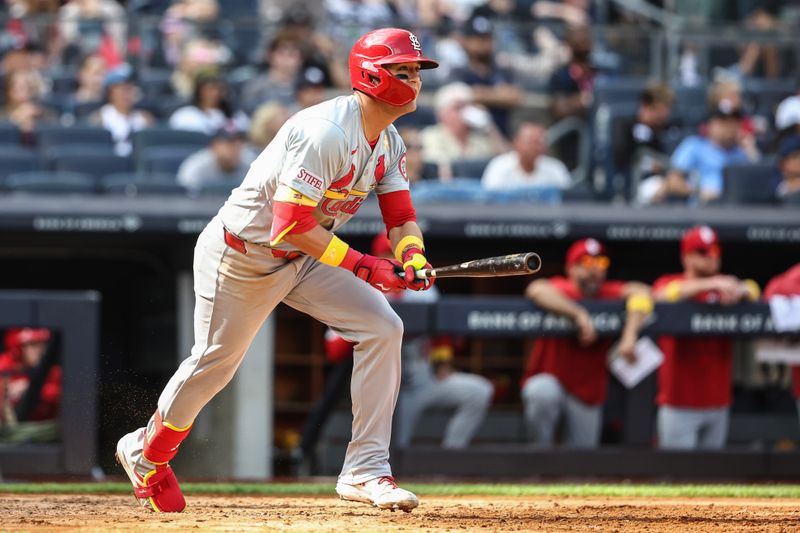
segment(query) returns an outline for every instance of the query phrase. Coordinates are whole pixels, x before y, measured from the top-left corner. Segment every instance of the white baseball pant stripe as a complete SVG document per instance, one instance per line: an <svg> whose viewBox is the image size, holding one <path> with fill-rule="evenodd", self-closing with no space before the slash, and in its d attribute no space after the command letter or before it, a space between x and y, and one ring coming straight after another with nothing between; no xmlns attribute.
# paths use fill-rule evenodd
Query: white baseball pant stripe
<svg viewBox="0 0 800 533"><path fill-rule="evenodd" d="M340 480L346 483L361 483L377 477L392 475L388 460L393 415L400 384L400 352L403 330L402 322L382 294L346 270L325 265L310 257L303 257L290 261L273 257L269 248L249 243L247 256L230 248L224 243L222 223L215 217L200 235L195 249L194 278L196 300L194 321L195 343L190 356L183 361L159 397L158 407L164 420L178 428L191 424L205 404L230 381L263 321L281 301L323 322L344 338L355 343L351 390L353 410L352 438L348 446ZM282 334L307 335L306 331L293 331Z"/></svg>

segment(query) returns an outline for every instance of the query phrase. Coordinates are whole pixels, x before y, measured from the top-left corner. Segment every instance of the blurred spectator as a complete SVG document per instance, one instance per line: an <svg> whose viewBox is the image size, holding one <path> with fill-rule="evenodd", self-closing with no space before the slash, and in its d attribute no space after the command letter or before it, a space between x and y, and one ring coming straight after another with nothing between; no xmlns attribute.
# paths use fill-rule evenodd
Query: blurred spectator
<svg viewBox="0 0 800 533"><path fill-rule="evenodd" d="M573 319L577 332L575 337L556 337L544 336L537 339L531 353L521 382L524 413L529 439L541 446L550 446L554 444L559 421L563 419L564 432L562 443L568 447L593 448L599 446L602 424L602 406L606 400L608 385L607 359L614 340L599 337L590 315L580 301L589 299L600 300L627 299L627 315L619 342L619 352L626 360L635 361L635 344L645 321L652 311L653 304L648 286L638 282L609 281L606 277L610 261L602 244L593 238L574 242L567 251L565 267L567 277L557 276L532 282L526 289L525 296L542 309Z"/></svg>
<svg viewBox="0 0 800 533"><path fill-rule="evenodd" d="M224 80L214 71L206 72L200 71L194 83L194 92L190 104L176 110L169 118L169 126L174 129L197 131L211 135L221 128L232 127L244 131L249 125L249 120L243 112L234 110L226 96L227 88Z"/></svg>
<svg viewBox="0 0 800 533"><path fill-rule="evenodd" d="M780 74L780 57L777 47L757 42L750 42L745 47L735 68L736 74L745 77L754 75L759 64L759 60L763 60L763 68L760 77L777 78ZM752 31L776 34L778 29L777 8L772 1L752 1L748 2L741 2L739 4L747 3L749 8L743 15L744 29Z"/></svg>
<svg viewBox="0 0 800 533"><path fill-rule="evenodd" d="M165 12L159 26L162 36L161 42L163 61L168 65L176 65L181 61L182 48L188 41L202 36L201 29L205 26L212 26L219 16L219 6L217 0L175 0Z"/></svg>
<svg viewBox="0 0 800 533"><path fill-rule="evenodd" d="M571 177L565 165L556 158L546 155L548 147L546 137L546 130L543 125L531 122L523 122L518 125L512 141L513 150L504 154L497 156L490 161L482 177L482 187L491 190L501 190L524 186L547 186L561 189L568 188L571 184Z"/></svg>
<svg viewBox="0 0 800 533"><path fill-rule="evenodd" d="M585 122L582 128L588 128L588 114L594 103L593 95L595 72L591 63L592 41L591 31L587 26L571 27L567 35L566 41L570 51L570 58L568 63L554 72L550 80L549 89L552 99L550 108L552 117L556 122L573 116ZM563 136L557 143L556 147L559 157L571 170L580 165L578 149L578 135L574 133Z"/></svg>
<svg viewBox="0 0 800 533"><path fill-rule="evenodd" d="M492 22L485 17L477 16L468 20L463 30L463 46L468 58L467 66L453 73L453 79L462 81L473 88L475 102L488 108L496 126L506 135L509 130L509 112L522 103L524 95L520 87L514 84L511 72L495 64L495 47Z"/></svg>
<svg viewBox="0 0 800 533"><path fill-rule="evenodd" d="M336 24L361 25L367 30L380 26L391 26L397 14L397 2L390 2L386 0L325 0L324 4L329 18Z"/></svg>
<svg viewBox="0 0 800 533"><path fill-rule="evenodd" d="M68 49L63 52L67 55L66 61L70 62L72 57L77 58L90 53L101 53L109 65L114 66L121 62L126 50L126 41L127 21L124 8L114 0L70 0L59 9L59 17L61 34Z"/></svg>
<svg viewBox="0 0 800 533"><path fill-rule="evenodd" d="M189 156L181 165L177 174L177 181L191 191L196 191L206 184L212 183L227 182L237 186L241 183L249 169L251 161L246 159L245 146L246 134L241 131L231 127L218 130L214 135L209 146Z"/></svg>
<svg viewBox="0 0 800 533"><path fill-rule="evenodd" d="M507 143L492 121L486 110L474 104L474 93L472 88L462 82L455 82L444 86L437 90L434 100L437 123L422 130L423 157L425 161L439 164L439 176L446 179L452 176L451 163L458 159L478 159L491 157L507 150Z"/></svg>
<svg viewBox="0 0 800 533"><path fill-rule="evenodd" d="M57 0L6 0L9 19L5 24L4 44L11 47L11 50L23 50L33 47L39 50L46 64L53 64L60 60L61 53L64 45L64 41L54 17L61 7L61 2ZM34 68L38 70L39 66L28 64L26 68ZM43 43L44 50L36 43Z"/></svg>
<svg viewBox="0 0 800 533"><path fill-rule="evenodd" d="M349 89L349 73L347 63L340 57L341 43L336 42L332 35L316 29L311 11L307 4L293 2L289 8L285 10L279 35L290 36L300 45L303 58L303 69L315 67L322 71L324 75L324 83L326 87L337 87L343 89Z"/></svg>
<svg viewBox="0 0 800 533"><path fill-rule="evenodd" d="M554 73L550 81L550 91L552 95L551 112L554 119L558 120L573 116L581 118L585 118L593 103L593 93L595 72L591 63L592 43L591 29L585 25L569 29L566 39L570 52L570 58L568 63Z"/></svg>
<svg viewBox="0 0 800 533"><path fill-rule="evenodd" d="M98 54L91 54L84 57L80 63L77 77L78 81L78 87L72 96L72 100L76 103L99 102L103 100L104 94L104 82L107 71L107 66L104 58Z"/></svg>
<svg viewBox="0 0 800 533"><path fill-rule="evenodd" d="M261 152L272 140L291 114L286 107L276 102L269 102L262 105L254 112L248 133L248 137L251 149L257 154Z"/></svg>
<svg viewBox="0 0 800 533"><path fill-rule="evenodd" d="M800 134L795 134L785 138L781 143L778 154L779 181L775 189L776 198L780 204L785 201L787 197L797 197L800 193Z"/></svg>
<svg viewBox="0 0 800 533"><path fill-rule="evenodd" d="M538 19L543 19L560 20L572 27L583 27L588 26L591 22L589 12L591 5L591 0L564 0L560 2L541 0L537 0L531 4L531 10L534 16Z"/></svg>
<svg viewBox="0 0 800 533"><path fill-rule="evenodd" d="M54 363L47 355L51 332L46 328L21 328L7 331L5 335L5 352L0 353L0 440L8 442L44 442L57 440L59 435L57 421L60 411L62 392L62 370L60 365Z"/></svg>
<svg viewBox="0 0 800 533"><path fill-rule="evenodd" d="M739 138L739 144L746 152L751 160L756 160L761 156L757 147L755 135L764 133L764 128L758 129L754 118L746 114L742 96L742 87L738 82L731 80L723 80L715 83L709 88L708 97L709 109L716 109L720 108L738 110L741 114ZM701 134L706 134L707 128L703 125L700 130Z"/></svg>
<svg viewBox="0 0 800 533"><path fill-rule="evenodd" d="M300 43L292 36L278 36L269 44L266 54L266 72L255 77L246 83L242 90L241 98L244 109L253 109L262 103L268 101L276 101L287 106L293 104L295 100L295 85L300 76L303 58Z"/></svg>
<svg viewBox="0 0 800 533"><path fill-rule="evenodd" d="M324 74L318 67L305 67L300 74L295 86L295 98L296 104L299 109L304 109L320 103L325 99L325 93Z"/></svg>
<svg viewBox="0 0 800 533"><path fill-rule="evenodd" d="M6 75L17 70L32 70L36 72L44 78L47 74L48 64L48 60L44 52L40 46L34 42L30 42L18 48L14 48L6 51L2 59L2 72Z"/></svg>
<svg viewBox="0 0 800 533"><path fill-rule="evenodd" d="M5 78L4 97L4 104L0 114L0 119L8 120L16 124L23 134L23 142L27 144L33 142L32 133L36 125L45 122L53 121L58 117L37 102L44 94L44 83L36 71L30 70L14 70Z"/></svg>
<svg viewBox="0 0 800 533"><path fill-rule="evenodd" d="M172 88L175 94L188 100L192 97L194 90L194 81L200 72L211 70L221 70L223 66L231 60L231 52L222 42L216 39L199 36L189 40L182 45L180 59L171 79Z"/></svg>
<svg viewBox="0 0 800 533"><path fill-rule="evenodd" d="M775 118L775 126L781 136L794 133L800 135L800 89L797 94L788 97L782 101L776 109Z"/></svg>
<svg viewBox="0 0 800 533"><path fill-rule="evenodd" d="M659 407L657 420L658 444L661 449L718 449L723 447L727 439L732 373L732 341L730 337L676 337L664 336L657 341L664 355L664 360L659 370L657 403ZM663 275L654 282L653 289L656 299L665 302L691 301L727 305L732 305L744 300L756 301L759 297L759 289L755 282L720 273L721 251L717 233L709 226L697 226L687 231L681 241L681 259L684 269L682 273Z"/></svg>
<svg viewBox="0 0 800 533"><path fill-rule="evenodd" d="M719 107L713 110L708 122L707 137L691 136L683 140L673 153L670 163L671 168L664 179L658 177L648 178L639 186L638 197L640 202L655 204L674 201L707 203L716 199L721 195L723 187L723 170L727 165L751 161L746 152L740 145L741 111L728 105L723 101Z"/></svg>
<svg viewBox="0 0 800 533"><path fill-rule="evenodd" d="M153 124L154 119L148 112L135 108L140 96L140 92L133 80L133 72L129 65L123 65L107 72L104 82L106 104L89 117L89 122L101 126L110 132L115 145L115 154L125 157L130 155L132 151L131 137L134 132L144 129Z"/></svg>
<svg viewBox="0 0 800 533"><path fill-rule="evenodd" d="M616 169L626 174L633 171L637 176L636 183L642 178L657 174L663 174L666 170L670 147L669 138L674 131L670 123L670 116L674 99L674 93L665 84L657 83L648 86L640 95L636 117L618 122L613 130L614 164Z"/></svg>
<svg viewBox="0 0 800 533"><path fill-rule="evenodd" d="M406 148L406 156L404 160L401 160L401 171L408 181L411 188L416 183L424 179L434 179L437 177L430 167L432 165L426 165L423 156L423 147L420 130L418 128L410 126L398 127L398 132L403 140Z"/></svg>
<svg viewBox="0 0 800 533"><path fill-rule="evenodd" d="M764 291L764 299L768 301L775 296L789 296L800 297L800 262L786 271L773 277L767 284ZM794 365L791 367L792 377L792 395L794 396L797 407L797 412L800 417L800 365ZM800 351L800 345L797 338L789 338L784 341L796 350Z"/></svg>

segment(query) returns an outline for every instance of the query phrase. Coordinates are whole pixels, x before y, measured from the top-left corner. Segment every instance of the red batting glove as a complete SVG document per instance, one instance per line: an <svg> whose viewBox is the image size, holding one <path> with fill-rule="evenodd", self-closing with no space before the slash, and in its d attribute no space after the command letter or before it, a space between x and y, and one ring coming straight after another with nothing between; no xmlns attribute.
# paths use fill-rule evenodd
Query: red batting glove
<svg viewBox="0 0 800 533"><path fill-rule="evenodd" d="M427 290L434 285L434 278L422 279L416 279L416 271L422 269L431 269L432 267L425 257L424 250L414 246L410 246L402 251L403 280L405 288L416 291Z"/></svg>
<svg viewBox="0 0 800 533"><path fill-rule="evenodd" d="M397 272L402 270L401 264L397 261L393 259L387 259L357 252L350 248L340 266L349 269L359 278L365 281L383 293L402 290L406 287L402 277L398 276Z"/></svg>

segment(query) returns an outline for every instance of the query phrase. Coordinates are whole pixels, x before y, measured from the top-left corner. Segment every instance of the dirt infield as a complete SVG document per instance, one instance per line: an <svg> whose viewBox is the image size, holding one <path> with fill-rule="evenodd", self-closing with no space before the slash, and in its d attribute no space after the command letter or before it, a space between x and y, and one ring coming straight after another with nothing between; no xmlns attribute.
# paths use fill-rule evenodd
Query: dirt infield
<svg viewBox="0 0 800 533"><path fill-rule="evenodd" d="M147 512L135 505L132 496L109 495L28 495L4 494L0 497L0 531L259 531L268 530L291 531L513 531L692 532L696 531L727 532L739 531L786 532L800 531L800 506L795 499L695 499L531 497L422 497L420 507L411 513L380 511L365 505L341 501L333 497L290 497L189 495L187 512L175 515L165 515Z"/></svg>

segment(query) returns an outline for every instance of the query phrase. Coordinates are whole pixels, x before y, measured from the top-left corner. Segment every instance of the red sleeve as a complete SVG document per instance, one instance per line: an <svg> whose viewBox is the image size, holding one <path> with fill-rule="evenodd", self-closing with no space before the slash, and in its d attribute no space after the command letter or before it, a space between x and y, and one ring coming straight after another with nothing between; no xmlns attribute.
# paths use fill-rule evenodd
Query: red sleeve
<svg viewBox="0 0 800 533"><path fill-rule="evenodd" d="M662 276L655 281L653 285L653 292L657 291L661 289L671 282L675 280L679 280L683 278L683 274L669 274Z"/></svg>
<svg viewBox="0 0 800 533"><path fill-rule="evenodd" d="M54 366L49 373L47 379L42 388L40 397L41 401L52 404L60 404L62 393L62 370L60 366Z"/></svg>
<svg viewBox="0 0 800 533"><path fill-rule="evenodd" d="M416 214L411 201L410 192L407 190L402 190L378 195L378 200L381 213L387 232L393 228L400 226L406 222L412 221L416 221Z"/></svg>
<svg viewBox="0 0 800 533"><path fill-rule="evenodd" d="M582 298L577 288L568 278L561 276L554 276L549 278L549 282L558 290L564 294L564 295L573 300L578 300Z"/></svg>
<svg viewBox="0 0 800 533"><path fill-rule="evenodd" d="M325 334L325 344L324 342L326 359L332 363L338 363L352 356L354 344L338 335L328 328Z"/></svg>
<svg viewBox="0 0 800 533"><path fill-rule="evenodd" d="M626 283L624 281L614 280L604 282L602 285L599 292L598 297L604 299L619 299L623 297L624 288Z"/></svg>

